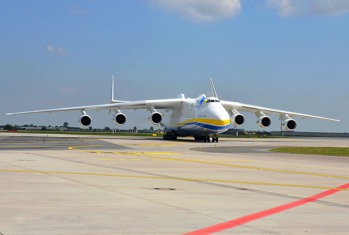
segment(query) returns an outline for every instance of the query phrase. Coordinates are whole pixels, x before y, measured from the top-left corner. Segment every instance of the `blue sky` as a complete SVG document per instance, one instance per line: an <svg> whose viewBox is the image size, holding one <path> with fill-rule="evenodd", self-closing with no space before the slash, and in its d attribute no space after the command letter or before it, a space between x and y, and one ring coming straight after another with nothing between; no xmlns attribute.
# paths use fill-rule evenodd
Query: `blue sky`
<svg viewBox="0 0 349 235"><path fill-rule="evenodd" d="M221 99L341 119L341 123L336 123L307 119L298 119L298 130L349 132L349 65L349 1L345 0L144 0L101 0L38 1L1 0L0 5L0 77L1 81L0 106L1 113L41 109L108 103L110 98L110 81L113 74L117 77L116 88L117 98L127 100L173 98L182 93L191 98L209 91L209 79L213 78ZM8 124L62 125L66 120L72 126L78 126L79 112L1 117L0 125ZM127 111L128 120L125 128L136 126L140 128L150 127L147 111ZM112 127L112 116L103 111L89 113L93 119L92 127ZM243 128L258 130L254 114L245 114L247 121ZM278 116L271 116L274 124L266 130L279 130Z"/></svg>

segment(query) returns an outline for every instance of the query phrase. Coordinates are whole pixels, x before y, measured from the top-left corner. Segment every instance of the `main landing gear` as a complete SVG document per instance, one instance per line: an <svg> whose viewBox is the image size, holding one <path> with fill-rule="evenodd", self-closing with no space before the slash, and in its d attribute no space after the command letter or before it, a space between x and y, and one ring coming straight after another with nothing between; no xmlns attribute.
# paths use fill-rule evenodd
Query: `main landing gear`
<svg viewBox="0 0 349 235"><path fill-rule="evenodd" d="M163 139L166 140L177 140L177 136L175 132L171 131L172 132L167 132L167 133L163 135Z"/></svg>
<svg viewBox="0 0 349 235"><path fill-rule="evenodd" d="M206 135L207 136L196 136L193 138L197 141L211 142L210 141L210 136ZM217 135L213 135L215 136L212 136L212 142L218 142L219 140L218 136Z"/></svg>
<svg viewBox="0 0 349 235"><path fill-rule="evenodd" d="M218 142L219 140L218 135L213 135L212 137L212 141L209 135L204 135L202 136L194 136L195 141L211 142ZM166 140L177 140L177 134L173 131L169 131L171 132L167 132L163 135L163 139Z"/></svg>

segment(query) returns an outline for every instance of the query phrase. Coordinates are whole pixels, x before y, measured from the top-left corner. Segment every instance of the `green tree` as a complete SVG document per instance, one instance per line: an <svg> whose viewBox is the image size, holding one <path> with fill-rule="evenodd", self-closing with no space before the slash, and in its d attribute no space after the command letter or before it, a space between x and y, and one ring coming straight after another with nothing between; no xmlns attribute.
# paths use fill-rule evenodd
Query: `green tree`
<svg viewBox="0 0 349 235"><path fill-rule="evenodd" d="M7 131L11 130L15 130L15 127L9 124L8 124L4 126L4 130L9 130Z"/></svg>

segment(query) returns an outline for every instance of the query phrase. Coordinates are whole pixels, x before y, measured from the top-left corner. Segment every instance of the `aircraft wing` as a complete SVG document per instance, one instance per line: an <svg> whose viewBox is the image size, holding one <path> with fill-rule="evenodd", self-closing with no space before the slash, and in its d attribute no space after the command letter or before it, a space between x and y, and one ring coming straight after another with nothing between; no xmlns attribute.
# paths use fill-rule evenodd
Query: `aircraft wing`
<svg viewBox="0 0 349 235"><path fill-rule="evenodd" d="M58 112L71 111L75 111L98 110L106 110L129 109L135 109L133 110L142 109L168 109L170 110L180 108L182 103L183 103L184 99L180 98L174 99L161 99L153 100L131 101L124 101L116 103L86 106L82 106L62 108L52 109L39 110L20 112L2 114L6 116L13 115L25 114L46 113Z"/></svg>
<svg viewBox="0 0 349 235"><path fill-rule="evenodd" d="M339 122L340 120L325 117L317 116L306 114L293 112L282 110L274 109L258 106L240 103L239 102L221 101L223 107L227 110L245 111L253 113L257 113L262 112L265 114L269 114L269 113L273 114L282 115L288 115L289 117L293 117L295 116L303 118L312 118L324 120Z"/></svg>

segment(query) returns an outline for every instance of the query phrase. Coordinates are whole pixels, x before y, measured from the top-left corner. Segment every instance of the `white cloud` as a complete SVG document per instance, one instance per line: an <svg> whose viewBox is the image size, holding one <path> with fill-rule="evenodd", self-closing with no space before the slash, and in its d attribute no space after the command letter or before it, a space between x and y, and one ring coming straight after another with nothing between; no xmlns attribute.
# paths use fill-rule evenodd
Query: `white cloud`
<svg viewBox="0 0 349 235"><path fill-rule="evenodd" d="M46 47L46 48L48 52L54 52L55 50L53 46L49 45Z"/></svg>
<svg viewBox="0 0 349 235"><path fill-rule="evenodd" d="M202 22L212 21L217 20L229 18L234 16L238 14L241 9L241 5L240 0L153 0L156 4L167 9L174 11L191 20Z"/></svg>
<svg viewBox="0 0 349 235"><path fill-rule="evenodd" d="M276 8L280 16L287 17L296 14L298 10L297 9L297 4L295 4L295 1L291 0L267 0L266 5L271 8Z"/></svg>
<svg viewBox="0 0 349 235"><path fill-rule="evenodd" d="M206 22L231 18L237 15L241 10L243 1L239 0L148 0L158 6L175 12L191 20L199 22ZM264 0L264 5L271 9L275 9L281 17L290 17L299 15L303 16L306 15L323 16L344 14L349 12L349 0ZM257 4L258 1L251 1Z"/></svg>
<svg viewBox="0 0 349 235"><path fill-rule="evenodd" d="M67 53L65 49L61 48L56 48L51 45L47 45L46 47L46 51L50 53L58 54L62 55Z"/></svg>
<svg viewBox="0 0 349 235"><path fill-rule="evenodd" d="M343 14L349 12L349 1L347 0L309 0L309 4L311 9L314 14L319 15L338 15Z"/></svg>
<svg viewBox="0 0 349 235"><path fill-rule="evenodd" d="M280 16L284 17L288 17L296 15L338 15L343 14L349 12L349 0L266 0L266 5L271 8L275 8L278 12Z"/></svg>

